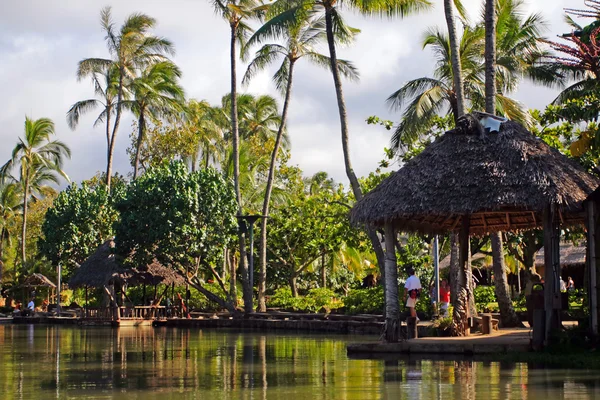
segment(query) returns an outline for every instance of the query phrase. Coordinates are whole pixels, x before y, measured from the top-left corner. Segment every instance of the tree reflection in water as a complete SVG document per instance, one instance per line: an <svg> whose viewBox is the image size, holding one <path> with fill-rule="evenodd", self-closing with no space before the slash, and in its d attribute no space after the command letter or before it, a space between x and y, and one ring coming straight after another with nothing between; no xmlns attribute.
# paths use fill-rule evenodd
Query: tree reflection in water
<svg viewBox="0 0 600 400"><path fill-rule="evenodd" d="M346 354L346 344L361 338L341 336L247 333L218 330L147 328L91 328L73 327L0 325L0 392L3 398L80 398L130 396L147 400L180 394L215 399L237 398L258 399L402 399L526 399L553 398L588 399L600 397L600 382L595 373L585 371L542 369L524 364L491 363L468 360L424 360L417 358L349 359Z"/></svg>

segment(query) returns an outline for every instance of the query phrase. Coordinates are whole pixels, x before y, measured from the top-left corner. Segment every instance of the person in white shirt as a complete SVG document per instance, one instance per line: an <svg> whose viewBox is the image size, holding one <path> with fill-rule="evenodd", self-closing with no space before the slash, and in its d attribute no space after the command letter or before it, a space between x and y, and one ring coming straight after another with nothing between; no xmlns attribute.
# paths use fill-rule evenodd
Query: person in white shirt
<svg viewBox="0 0 600 400"><path fill-rule="evenodd" d="M415 308L418 298L419 293L422 287L419 278L415 274L413 267L408 270L409 277L406 281L405 285L404 298L406 301L406 307L409 307L411 317L417 317Z"/></svg>
<svg viewBox="0 0 600 400"><path fill-rule="evenodd" d="M33 313L34 309L35 311L35 305L33 297L28 304L27 308Z"/></svg>

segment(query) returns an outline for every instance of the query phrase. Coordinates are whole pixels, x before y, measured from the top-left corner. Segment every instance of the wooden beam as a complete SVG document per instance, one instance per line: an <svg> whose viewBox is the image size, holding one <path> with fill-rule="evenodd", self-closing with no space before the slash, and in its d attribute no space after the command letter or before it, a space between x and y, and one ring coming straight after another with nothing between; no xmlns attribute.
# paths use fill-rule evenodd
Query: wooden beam
<svg viewBox="0 0 600 400"><path fill-rule="evenodd" d="M536 217L535 216L535 212L532 211L531 214L532 217L535 225L537 225Z"/></svg>
<svg viewBox="0 0 600 400"><path fill-rule="evenodd" d="M459 218L458 214L456 217L456 219L453 224L451 228L451 231L454 231L458 224L459 220L461 220L464 218L462 217Z"/></svg>

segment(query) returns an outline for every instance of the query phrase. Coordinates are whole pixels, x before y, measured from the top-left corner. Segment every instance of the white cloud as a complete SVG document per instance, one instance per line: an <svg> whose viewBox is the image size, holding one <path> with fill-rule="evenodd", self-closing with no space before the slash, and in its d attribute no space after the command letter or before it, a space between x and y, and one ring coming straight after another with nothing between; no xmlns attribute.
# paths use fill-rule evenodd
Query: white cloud
<svg viewBox="0 0 600 400"><path fill-rule="evenodd" d="M73 159L66 165L67 173L77 180L84 179L105 168L105 139L102 129L92 129L93 117L84 118L76 131L69 131L65 121L65 113L74 102L92 96L92 90L88 82L77 83L75 75L78 60L88 57L106 57L107 53L99 23L99 10L107 4L112 5L116 26L131 12L144 12L158 19L157 33L171 39L177 47L176 61L184 72L183 82L188 96L216 103L229 91L229 26L215 15L208 3L200 0L130 0L126 1L30 0L18 2L3 2L0 17L0 83L4 93L0 101L0 162L8 158L18 136L22 134L24 116L49 117L55 121L59 138L73 148ZM351 60L359 68L362 78L361 83L344 83L350 126L352 162L357 173L364 175L375 169L389 140L390 133L381 127L367 126L364 120L370 115L376 114L384 118L397 118L397 114L389 112L384 102L387 96L407 81L431 73L433 62L432 53L421 50L422 33L428 26L437 25L444 27L443 10L439 3L434 12L401 20L367 19L344 11L349 24L362 29L355 46L339 49L339 56ZM292 140L292 160L309 174L323 169L340 182L346 182L341 148L338 113L332 79L326 70L312 66L304 61L298 63L288 129ZM569 30L562 20L562 8L568 4L565 0L530 0L532 10L541 12L551 23L549 36ZM122 121L116 151L115 168L122 173L128 173L130 166L125 150L129 143L130 117ZM541 108L554 97L554 91L526 85L515 96L530 106ZM266 92L278 97L271 80L272 70L259 75L246 90L256 94ZM472 17L479 16L482 0L464 0ZM240 62L238 72L240 81L245 69L245 64Z"/></svg>

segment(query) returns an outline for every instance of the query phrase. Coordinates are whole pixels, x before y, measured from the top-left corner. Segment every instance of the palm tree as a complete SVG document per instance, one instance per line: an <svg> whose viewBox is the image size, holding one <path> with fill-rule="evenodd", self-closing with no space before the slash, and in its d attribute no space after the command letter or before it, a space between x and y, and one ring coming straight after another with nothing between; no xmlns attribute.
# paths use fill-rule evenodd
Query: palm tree
<svg viewBox="0 0 600 400"><path fill-rule="evenodd" d="M109 189L112 172L112 163L115 143L123 109L123 103L127 96L127 86L136 77L138 70L143 69L149 64L162 61L168 61L164 54L174 54L173 44L167 39L151 35L148 33L156 24L156 20L144 14L138 13L131 14L117 32L112 19L110 7L106 7L101 10L101 25L104 32L107 45L111 58L107 59L99 58L88 58L79 62L78 77L92 76L99 71L116 69L116 88L115 119L110 136L107 154L107 169L106 178Z"/></svg>
<svg viewBox="0 0 600 400"><path fill-rule="evenodd" d="M107 144L107 161L109 158L109 150L113 139L111 136L111 118L114 114L117 94L118 82L118 70L113 66L98 65L98 71L83 71L79 68L77 74L78 80L82 80L89 75L92 81L97 98L93 98L80 101L74 104L67 113L67 123L72 130L75 130L79 122L80 117L84 114L95 109L100 106L101 112L94 122L94 128L104 122ZM108 178L106 183L109 184Z"/></svg>
<svg viewBox="0 0 600 400"><path fill-rule="evenodd" d="M498 21L497 26L498 48L496 60L496 87L498 92L496 96L496 111L527 126L532 123L528 110L521 104L511 99L507 95L515 90L523 78L545 85L554 85L560 78L555 69L537 62L547 56L548 52L544 49L541 32L546 23L540 15L533 14L524 19L522 11L525 2L518 0L498 0ZM424 47L431 46L436 57L436 67L433 78L427 77L414 79L388 97L388 102L393 109L400 110L406 104L401 121L395 130L391 140L391 148L396 151L420 138L426 131L425 127L430 126L432 118L442 113L452 113L456 121L458 117L455 86L452 69L452 55L449 38L437 29L429 29L425 35ZM465 25L459 48L462 75L464 79L466 108L485 109L485 65L484 61L485 45L485 32L484 25L480 23L474 26Z"/></svg>
<svg viewBox="0 0 600 400"><path fill-rule="evenodd" d="M211 107L209 103L205 101L190 100L186 106L187 120L185 124L186 129L189 129L195 137L197 145L196 150L191 157L191 171L195 171L199 160L202 159L203 168L208 168L211 162L215 165L222 162L225 150L223 141L225 128L221 127L218 122L216 117L220 111L216 108Z"/></svg>
<svg viewBox="0 0 600 400"><path fill-rule="evenodd" d="M10 245L12 240L11 232L9 229L9 223L15 216L19 214L22 207L22 197L17 184L6 179L2 179L0 182L0 287L2 283L4 268L3 258L4 246L6 244Z"/></svg>
<svg viewBox="0 0 600 400"><path fill-rule="evenodd" d="M14 168L18 168L19 176L18 180L23 196L23 217L21 237L21 254L22 268L25 268L26 258L26 237L28 202L30 197L44 196L48 188L45 184L50 183L58 184L59 180L57 174L68 180L67 176L62 169L64 158L72 156L70 150L64 143L57 140L50 141L50 137L55 134L53 122L45 117L34 121L26 116L24 138L19 138L18 144L14 147L11 158L0 170L1 176L8 176Z"/></svg>
<svg viewBox="0 0 600 400"><path fill-rule="evenodd" d="M444 5L445 15L449 36L449 47L451 59L454 94L456 105L456 112L455 114L457 118L461 117L465 112L465 106L464 87L461 64L460 51L460 42L457 36L454 12L454 6L455 0L444 0ZM460 5L460 2L456 2Z"/></svg>
<svg viewBox="0 0 600 400"><path fill-rule="evenodd" d="M278 25L279 20L275 18L268 20L252 37L248 42L248 46L270 39L276 39L281 35L284 39L284 45L275 43L263 45L256 53L254 58L249 65L242 82L247 82L257 73L278 60L283 59L273 78L275 84L284 97L283 109L270 162L262 211L263 216L268 217L270 201L278 152L284 135L291 95L294 69L296 62L304 57L316 64L330 68L330 58L317 52L315 47L326 39L324 17L316 18L308 14L299 16L295 23L282 27ZM266 311L265 293L266 289L267 237L267 218L262 218L261 223L260 252L260 269L258 291L258 309L262 312ZM346 61L339 60L341 72L351 78L357 78L357 73L353 66Z"/></svg>
<svg viewBox="0 0 600 400"><path fill-rule="evenodd" d="M233 153L233 174L234 184L238 206L238 215L242 216L242 203L239 180L239 141L237 99L237 82L236 65L237 55L236 44L243 46L253 29L245 22L250 19L261 19L269 7L258 0L210 0L216 12L230 24L230 55L231 81L230 106L231 130ZM244 291L244 301L246 313L252 313L252 289L249 285L248 270L246 262L245 237L244 233L240 230L239 234L240 258Z"/></svg>
<svg viewBox="0 0 600 400"><path fill-rule="evenodd" d="M131 101L124 102L123 107L131 109L138 119L138 134L134 162L134 180L138 177L140 151L144 139L146 127L146 121L148 118L157 119L173 117L179 115L183 109L185 96L183 88L179 84L178 80L181 76L181 72L177 66L169 61L163 61L148 65L130 84L130 88L133 98Z"/></svg>

